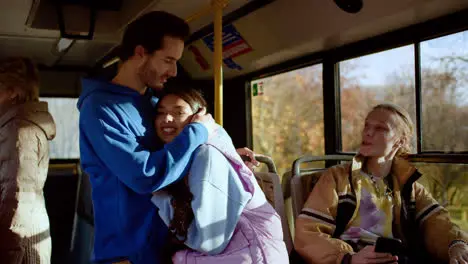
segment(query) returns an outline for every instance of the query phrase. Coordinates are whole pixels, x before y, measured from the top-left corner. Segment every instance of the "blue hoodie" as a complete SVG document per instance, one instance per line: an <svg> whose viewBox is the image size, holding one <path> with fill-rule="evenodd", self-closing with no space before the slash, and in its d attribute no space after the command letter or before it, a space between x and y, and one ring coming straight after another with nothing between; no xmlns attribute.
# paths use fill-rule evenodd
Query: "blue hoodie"
<svg viewBox="0 0 468 264"><path fill-rule="evenodd" d="M110 263L127 259L133 264L158 264L160 251L166 241L167 227L158 215L156 207L151 203L152 192L159 190L180 179L188 173L192 154L199 145L205 143L208 137L208 132L202 124L194 123L187 125L179 136L170 143L163 146L158 150L158 141L153 126L156 98L152 96L150 90L144 96L129 88L110 83L87 79L83 79L83 91L78 102L80 113L79 127L81 164L85 172L90 176L94 211L95 236L93 260L100 263Z"/></svg>

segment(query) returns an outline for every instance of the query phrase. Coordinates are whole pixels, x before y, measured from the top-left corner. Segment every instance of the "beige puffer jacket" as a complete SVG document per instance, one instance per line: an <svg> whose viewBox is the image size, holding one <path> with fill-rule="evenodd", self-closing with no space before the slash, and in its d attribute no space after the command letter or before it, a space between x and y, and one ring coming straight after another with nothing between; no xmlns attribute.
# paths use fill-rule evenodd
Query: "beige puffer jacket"
<svg viewBox="0 0 468 264"><path fill-rule="evenodd" d="M49 162L49 145L48 140L54 139L56 130L54 121L48 110L48 105L44 102L32 102L13 106L0 111L0 255L1 263L25 263L29 264L42 263L50 263L51 251L51 242L49 230L49 221L45 205L43 190L47 175Z"/></svg>

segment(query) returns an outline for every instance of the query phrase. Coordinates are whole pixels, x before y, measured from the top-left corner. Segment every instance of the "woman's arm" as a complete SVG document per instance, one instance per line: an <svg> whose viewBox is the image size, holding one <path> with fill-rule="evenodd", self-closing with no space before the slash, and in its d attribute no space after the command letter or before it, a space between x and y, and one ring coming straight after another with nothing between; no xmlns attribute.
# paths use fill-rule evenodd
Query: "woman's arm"
<svg viewBox="0 0 468 264"><path fill-rule="evenodd" d="M194 218L188 230L188 235L185 244L194 250L208 254L213 255L221 253L226 247L232 236L241 214L245 206L252 197L250 193L246 192L236 172L223 154L213 147L206 145L201 145L195 154L188 178L189 188L194 197L191 204L194 215ZM174 214L171 202L172 197L168 193L163 190L155 193L152 199L153 203L159 208L159 214L168 227Z"/></svg>
<svg viewBox="0 0 468 264"><path fill-rule="evenodd" d="M213 147L208 145L202 145L194 158L189 176L189 187L193 195L192 208L194 215L194 220L189 229L186 245L197 251L212 255L219 254L225 249L231 238L244 208L252 196L249 192L245 191L242 183L237 173L226 158L220 151Z"/></svg>
<svg viewBox="0 0 468 264"><path fill-rule="evenodd" d="M1 165L7 167L7 173L11 179L17 181L23 179L37 179L38 175L39 164L48 148L43 144L48 144L47 139L42 129L26 121L20 120L16 120L8 124L9 128L7 128L11 137L16 142L12 142L10 152L16 155L10 155L10 159L7 160Z"/></svg>
<svg viewBox="0 0 468 264"><path fill-rule="evenodd" d="M460 240L468 242L468 238L467 234L451 221L447 210L441 206L421 184L415 182L414 189L415 187L416 211L416 221L422 229L424 236L426 248L427 248L429 253L441 260L445 261L449 261L448 249L451 243L456 240Z"/></svg>
<svg viewBox="0 0 468 264"><path fill-rule="evenodd" d="M336 212L338 203L337 184L334 177L333 168L324 172L315 186L312 192L309 196L301 213L296 220L296 224L294 244L296 251L309 263L331 263L329 264L341 263L345 255L353 252L352 247L344 241L337 239L331 237L336 227L335 222Z"/></svg>

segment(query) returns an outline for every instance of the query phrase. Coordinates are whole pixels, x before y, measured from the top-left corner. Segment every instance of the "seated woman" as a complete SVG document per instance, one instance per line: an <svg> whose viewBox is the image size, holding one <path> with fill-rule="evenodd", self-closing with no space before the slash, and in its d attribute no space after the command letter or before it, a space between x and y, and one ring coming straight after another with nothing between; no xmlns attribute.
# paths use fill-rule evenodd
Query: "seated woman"
<svg viewBox="0 0 468 264"><path fill-rule="evenodd" d="M407 112L402 108L392 104L382 104L373 108L366 118L359 152L351 164L333 166L324 172L315 186L296 221L295 242L295 249L307 262L316 264L327 263L446 263L468 263L468 236L450 220L448 212L433 199L428 191L420 184L416 182L422 175L405 158L411 149L410 145L413 132L413 124ZM403 252L398 257L387 253L375 253L375 243L378 237L395 238L402 240Z"/></svg>
<svg viewBox="0 0 468 264"><path fill-rule="evenodd" d="M194 155L189 173L184 179L155 193L152 200L159 209L159 214L169 228L173 240L182 245L173 256L170 250L165 251L174 263L275 263L281 264L288 263L288 255L283 238L280 217L266 199L255 178L237 153L230 138L220 126L216 133L208 140L207 144L200 146ZM158 136L164 143L171 142L191 120L191 116L206 106L206 102L195 89L174 89L166 91L159 101L155 125Z"/></svg>

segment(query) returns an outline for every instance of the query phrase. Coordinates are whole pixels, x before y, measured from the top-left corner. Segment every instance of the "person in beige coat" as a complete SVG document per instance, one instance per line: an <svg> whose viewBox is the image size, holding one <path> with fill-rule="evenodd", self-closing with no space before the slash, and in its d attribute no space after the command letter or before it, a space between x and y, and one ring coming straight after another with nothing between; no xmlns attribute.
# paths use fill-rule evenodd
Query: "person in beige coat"
<svg viewBox="0 0 468 264"><path fill-rule="evenodd" d="M49 162L49 141L55 137L55 123L49 112L47 103L39 102L38 89L39 82L37 70L31 60L23 58L8 58L0 62L0 263L7 264L39 264L50 263L51 253L51 242L48 217L44 201L43 188L46 180Z"/></svg>

